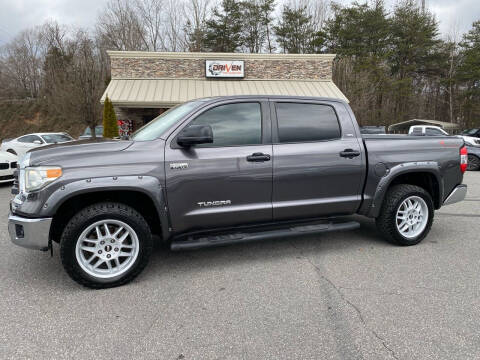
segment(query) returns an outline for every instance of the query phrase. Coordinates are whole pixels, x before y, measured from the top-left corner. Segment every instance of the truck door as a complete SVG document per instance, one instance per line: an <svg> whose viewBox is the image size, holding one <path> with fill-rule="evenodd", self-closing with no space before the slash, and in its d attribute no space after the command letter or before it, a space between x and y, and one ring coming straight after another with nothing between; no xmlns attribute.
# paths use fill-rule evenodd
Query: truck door
<svg viewBox="0 0 480 360"><path fill-rule="evenodd" d="M217 228L255 222L267 222L272 220L272 163L271 122L268 102L254 101L243 101L216 103L179 128L167 141L165 155L167 200L174 232L181 232L204 228ZM213 132L213 143L197 145L187 148L178 146L175 138L182 129L192 125L210 125Z"/></svg>
<svg viewBox="0 0 480 360"><path fill-rule="evenodd" d="M366 168L361 140L357 139L353 123L343 103L338 102L324 103L301 101L286 101L280 100L271 102L272 113L278 120L273 122L273 154L274 158L273 175L273 214L274 220L317 217L355 213L359 205Z"/></svg>

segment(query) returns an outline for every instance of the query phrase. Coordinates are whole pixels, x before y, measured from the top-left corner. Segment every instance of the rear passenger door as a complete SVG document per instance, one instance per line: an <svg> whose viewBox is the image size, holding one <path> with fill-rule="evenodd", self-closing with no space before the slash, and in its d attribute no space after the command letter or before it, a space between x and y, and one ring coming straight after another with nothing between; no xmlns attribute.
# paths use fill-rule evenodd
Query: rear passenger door
<svg viewBox="0 0 480 360"><path fill-rule="evenodd" d="M361 202L361 194L366 168L363 149L354 129L353 122L345 105L340 102L325 103L309 101L294 101L272 100L271 105L272 117L277 120L273 122L273 153L274 157L273 172L273 220L321 217L327 215L349 214L355 212Z"/></svg>

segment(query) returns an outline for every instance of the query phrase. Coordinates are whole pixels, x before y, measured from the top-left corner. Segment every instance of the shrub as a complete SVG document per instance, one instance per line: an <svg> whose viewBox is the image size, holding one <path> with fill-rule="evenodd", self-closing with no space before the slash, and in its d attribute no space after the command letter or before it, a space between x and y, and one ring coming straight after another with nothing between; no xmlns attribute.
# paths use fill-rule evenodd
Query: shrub
<svg viewBox="0 0 480 360"><path fill-rule="evenodd" d="M113 105L107 95L104 103L103 116L103 137L107 138L111 138L118 137L119 133L118 125L116 115L114 111Z"/></svg>

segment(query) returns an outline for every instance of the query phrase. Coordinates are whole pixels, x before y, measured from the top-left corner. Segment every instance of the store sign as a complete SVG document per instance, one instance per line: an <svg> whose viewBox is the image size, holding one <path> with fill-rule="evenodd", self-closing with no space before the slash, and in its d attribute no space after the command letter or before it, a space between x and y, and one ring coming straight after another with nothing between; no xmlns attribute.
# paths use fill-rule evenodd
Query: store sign
<svg viewBox="0 0 480 360"><path fill-rule="evenodd" d="M244 61L220 61L206 60L206 78L244 78Z"/></svg>

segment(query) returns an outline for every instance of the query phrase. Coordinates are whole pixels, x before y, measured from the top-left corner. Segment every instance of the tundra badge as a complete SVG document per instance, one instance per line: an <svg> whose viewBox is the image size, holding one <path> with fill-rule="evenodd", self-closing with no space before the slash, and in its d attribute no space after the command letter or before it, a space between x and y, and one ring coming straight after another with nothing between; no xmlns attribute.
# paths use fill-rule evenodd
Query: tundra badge
<svg viewBox="0 0 480 360"><path fill-rule="evenodd" d="M231 205L231 200L220 200L218 201L210 201L198 202L197 204L201 207L221 206L226 205Z"/></svg>
<svg viewBox="0 0 480 360"><path fill-rule="evenodd" d="M170 163L170 169L187 169L188 167L188 163Z"/></svg>

